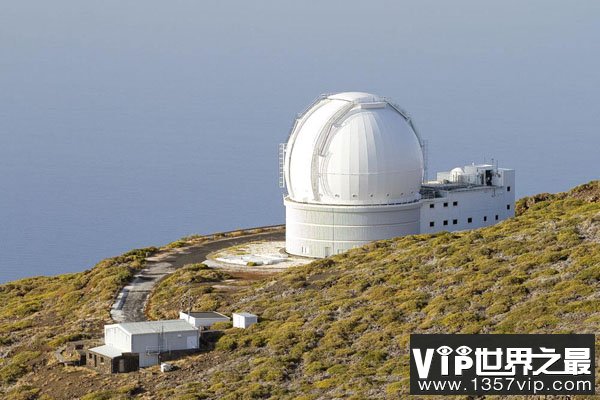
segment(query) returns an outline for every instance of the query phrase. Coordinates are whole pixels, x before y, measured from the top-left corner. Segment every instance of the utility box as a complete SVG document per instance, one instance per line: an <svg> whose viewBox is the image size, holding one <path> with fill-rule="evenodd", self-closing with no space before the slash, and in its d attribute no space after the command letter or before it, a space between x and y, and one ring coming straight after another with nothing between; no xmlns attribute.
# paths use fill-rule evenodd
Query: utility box
<svg viewBox="0 0 600 400"><path fill-rule="evenodd" d="M238 313L233 313L233 327L245 329L254 324L258 322L258 316L253 314L244 312L240 312Z"/></svg>

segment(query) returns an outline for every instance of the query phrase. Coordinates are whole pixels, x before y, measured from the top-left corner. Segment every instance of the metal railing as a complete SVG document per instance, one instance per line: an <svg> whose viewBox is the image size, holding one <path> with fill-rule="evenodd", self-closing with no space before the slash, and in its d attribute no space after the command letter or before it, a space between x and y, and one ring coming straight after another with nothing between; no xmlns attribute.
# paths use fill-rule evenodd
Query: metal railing
<svg viewBox="0 0 600 400"><path fill-rule="evenodd" d="M285 161L285 153L287 144L285 143L280 143L279 146L279 188L284 188L285 186L285 173L284 169Z"/></svg>

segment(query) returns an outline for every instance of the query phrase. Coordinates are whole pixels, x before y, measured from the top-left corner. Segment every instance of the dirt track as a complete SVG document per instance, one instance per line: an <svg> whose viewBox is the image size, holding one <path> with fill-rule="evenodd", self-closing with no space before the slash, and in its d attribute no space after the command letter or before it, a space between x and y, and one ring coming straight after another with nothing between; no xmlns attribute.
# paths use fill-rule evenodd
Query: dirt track
<svg viewBox="0 0 600 400"><path fill-rule="evenodd" d="M229 237L217 239L181 248L164 250L152 257L147 258L145 266L129 285L125 286L119 294L111 310L111 316L114 322L130 322L147 320L144 311L147 301L152 290L159 280L186 264L205 262L207 255L223 248L258 240L285 240L285 230L281 227L269 227L267 232L245 234L245 235L233 238Z"/></svg>

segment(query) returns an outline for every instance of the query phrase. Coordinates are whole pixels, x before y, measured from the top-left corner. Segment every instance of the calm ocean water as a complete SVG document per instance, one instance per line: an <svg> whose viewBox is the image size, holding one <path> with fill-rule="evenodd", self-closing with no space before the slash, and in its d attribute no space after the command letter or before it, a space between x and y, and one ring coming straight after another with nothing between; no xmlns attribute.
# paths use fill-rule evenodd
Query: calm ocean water
<svg viewBox="0 0 600 400"><path fill-rule="evenodd" d="M517 196L562 190L599 177L600 123L600 2L514 1L328 2L324 4L285 2L107 1L100 3L58 0L51 2L3 2L0 6L0 282L36 275L48 275L85 270L104 258L138 247L164 244L186 235L284 222L284 214L278 180L277 145L285 140L293 117L320 93L353 90L369 91L393 98L410 112L429 144L430 172L496 157L500 165L517 169Z"/></svg>

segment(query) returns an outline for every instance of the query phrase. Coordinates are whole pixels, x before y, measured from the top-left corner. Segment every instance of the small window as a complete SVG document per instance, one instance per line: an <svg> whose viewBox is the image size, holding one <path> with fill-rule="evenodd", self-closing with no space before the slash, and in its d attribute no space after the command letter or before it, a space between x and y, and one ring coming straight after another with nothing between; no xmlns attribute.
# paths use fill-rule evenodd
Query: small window
<svg viewBox="0 0 600 400"><path fill-rule="evenodd" d="M430 221L429 225L430 227L434 227L435 226L435 222L434 221Z"/></svg>
<svg viewBox="0 0 600 400"><path fill-rule="evenodd" d="M509 186L507 186L507 192L510 192L511 191L511 187Z"/></svg>
<svg viewBox="0 0 600 400"><path fill-rule="evenodd" d="M429 205L430 208L434 208L435 206L433 203Z"/></svg>
<svg viewBox="0 0 600 400"><path fill-rule="evenodd" d="M472 217L469 217L467 220L468 223L472 223Z"/></svg>
<svg viewBox="0 0 600 400"><path fill-rule="evenodd" d="M100 364L104 364L104 357L100 357Z"/></svg>
<svg viewBox="0 0 600 400"><path fill-rule="evenodd" d="M448 207L448 203L446 202L444 202L443 205L444 207Z"/></svg>
<svg viewBox="0 0 600 400"><path fill-rule="evenodd" d="M443 223L444 226L448 225L448 220L444 220Z"/></svg>
<svg viewBox="0 0 600 400"><path fill-rule="evenodd" d="M458 221L457 219L453 219L453 225L455 225L459 222Z"/></svg>
<svg viewBox="0 0 600 400"><path fill-rule="evenodd" d="M495 220L498 220L499 218L499 216L497 215L495 215Z"/></svg>
<svg viewBox="0 0 600 400"><path fill-rule="evenodd" d="M488 221L487 220L487 216L484 216L483 219L484 222Z"/></svg>
<svg viewBox="0 0 600 400"><path fill-rule="evenodd" d="M506 206L507 210L510 210L510 204L506 204L508 205Z"/></svg>
<svg viewBox="0 0 600 400"><path fill-rule="evenodd" d="M457 206L458 205L458 201L454 201L453 204L453 206Z"/></svg>

